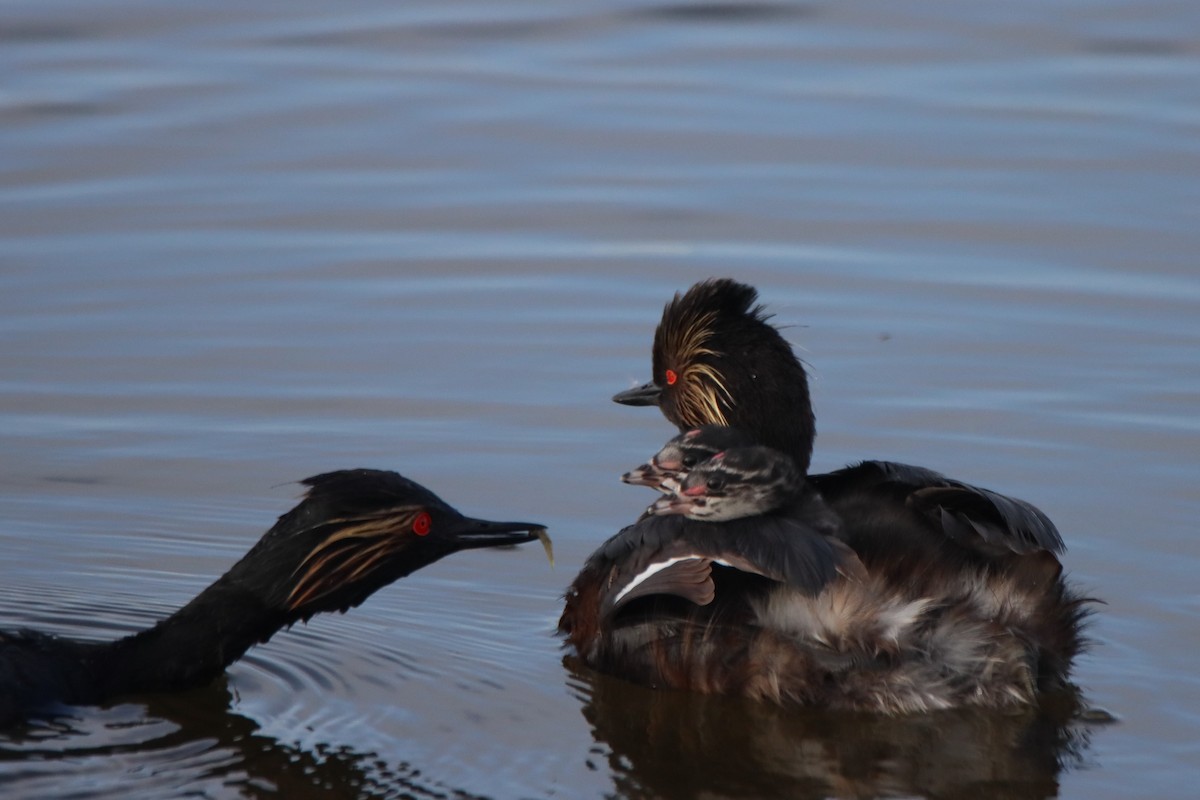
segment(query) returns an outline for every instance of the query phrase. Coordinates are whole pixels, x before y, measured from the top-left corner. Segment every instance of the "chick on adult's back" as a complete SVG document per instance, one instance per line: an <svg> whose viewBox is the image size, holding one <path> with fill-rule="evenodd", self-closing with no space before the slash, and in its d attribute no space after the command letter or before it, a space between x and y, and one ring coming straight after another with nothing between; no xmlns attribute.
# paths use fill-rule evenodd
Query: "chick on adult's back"
<svg viewBox="0 0 1200 800"><path fill-rule="evenodd" d="M779 699L778 676L769 666L791 648L757 627L757 608L778 586L802 596L815 596L844 570L856 570L854 555L835 537L837 521L789 458L762 459L763 448L732 450L716 469L704 473L712 485L722 482L726 494L696 491L696 470L678 494L665 496L651 507L649 514L611 538L590 557L570 588L558 629L587 663L596 669L651 685Z"/></svg>
<svg viewBox="0 0 1200 800"><path fill-rule="evenodd" d="M1073 659L1082 646L1081 626L1085 603L1064 581L1058 556L1065 548L1053 523L1029 503L946 477L932 470L891 462L869 461L831 473L807 476L806 487L822 501L837 530L831 537L848 548L869 591L847 596L842 589L857 571L844 567L821 597L834 604L874 598L876 610L866 615L930 625L929 608L944 608L929 644L960 677L971 668L1009 677L980 682L975 689L952 694L951 704L1001 705L1033 702L1037 692L1065 685ZM682 432L705 424L736 427L749 441L788 454L803 474L808 469L815 431L805 369L763 310L752 287L722 279L701 282L667 304L653 341L653 381L615 396L615 401L635 405L656 405ZM795 648L817 670L845 667L814 642L805 624L799 624ZM753 624L778 634L788 620L805 616L804 603L775 603L774 625L764 627L761 616ZM848 664L867 681L876 664L853 655ZM880 700L848 706L902 711L906 704ZM997 641L1025 644L987 651L990 626L999 632ZM963 626L942 624L956 617L971 621ZM680 482L678 475L670 475L667 489ZM609 671L633 677L617 665ZM633 475L658 475L640 468ZM913 675L937 685L931 676Z"/></svg>
<svg viewBox="0 0 1200 800"><path fill-rule="evenodd" d="M721 452L681 476L678 491L653 503L652 515L683 515L685 522L650 517L621 532L596 552L569 590L559 629L587 664L600 670L652 685L745 696L790 705L832 709L902 713L966 706L1007 707L1033 703L1038 689L1040 655L1036 642L1056 599L1044 564L1028 562L1000 572L984 560L957 560L938 554L924 560L908 558L916 543L904 539L906 520L890 521L899 542L877 543L849 528L804 480L790 458L769 448L754 445ZM882 551L896 556L902 570L873 557Z"/></svg>

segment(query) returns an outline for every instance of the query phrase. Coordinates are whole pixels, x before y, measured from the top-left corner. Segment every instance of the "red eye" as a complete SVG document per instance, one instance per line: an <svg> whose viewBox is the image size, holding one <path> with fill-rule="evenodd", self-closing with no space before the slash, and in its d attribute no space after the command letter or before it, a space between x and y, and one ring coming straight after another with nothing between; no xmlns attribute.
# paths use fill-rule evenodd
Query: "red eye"
<svg viewBox="0 0 1200 800"><path fill-rule="evenodd" d="M671 369L667 369L665 373L665 378L667 385L672 386L677 382L678 378L677 374Z"/></svg>
<svg viewBox="0 0 1200 800"><path fill-rule="evenodd" d="M424 536L430 533L432 525L431 517L429 513L422 511L415 516L412 525L412 532L419 536Z"/></svg>

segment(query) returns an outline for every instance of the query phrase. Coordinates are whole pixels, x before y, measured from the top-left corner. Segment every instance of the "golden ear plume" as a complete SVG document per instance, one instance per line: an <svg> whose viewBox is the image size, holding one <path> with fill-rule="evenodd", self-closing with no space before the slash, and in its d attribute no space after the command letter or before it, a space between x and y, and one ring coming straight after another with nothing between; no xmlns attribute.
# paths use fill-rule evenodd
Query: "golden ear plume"
<svg viewBox="0 0 1200 800"><path fill-rule="evenodd" d="M295 610L365 576L400 549L406 539L399 533L409 529L421 507L401 507L383 511L368 517L333 520L323 524L334 528L333 532L310 552L296 569L293 576L303 571L285 602L289 610Z"/></svg>
<svg viewBox="0 0 1200 800"><path fill-rule="evenodd" d="M696 427L707 424L728 425L724 409L733 406L733 400L721 375L713 365L698 361L703 357L720 358L723 354L707 346L707 342L713 335L712 325L718 315L712 311L701 314L685 315L671 321L663 330L662 352L668 361L678 366L680 386L677 390L676 403L681 425L688 427Z"/></svg>

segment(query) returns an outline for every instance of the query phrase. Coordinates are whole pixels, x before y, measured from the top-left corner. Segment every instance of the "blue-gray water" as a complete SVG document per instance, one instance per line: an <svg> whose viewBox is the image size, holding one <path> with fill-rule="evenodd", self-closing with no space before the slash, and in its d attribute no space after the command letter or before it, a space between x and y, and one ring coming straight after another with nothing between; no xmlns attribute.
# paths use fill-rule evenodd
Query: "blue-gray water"
<svg viewBox="0 0 1200 800"><path fill-rule="evenodd" d="M173 3L16 0L0 7L0 624L103 639L150 624L224 571L298 496L297 478L340 466L392 467L425 483L472 515L543 520L556 538L555 569L533 548L457 555L383 590L358 609L279 634L207 690L89 709L0 736L0 797L483 796L500 798L870 796L1126 798L1192 796L1200 753L1198 458L1200 451L1200 7L1188 2L755 2ZM1089 701L1121 721L1048 734L1020 719L955 716L899 722L812 719L742 704L646 692L566 668L553 630L562 591L593 546L638 514L648 497L615 479L671 433L656 411L615 406L610 394L648 378L652 328L670 294L713 274L754 283L812 369L819 428L815 470L875 456L926 465L1034 501L1060 525L1073 579L1104 601L1076 676Z"/></svg>

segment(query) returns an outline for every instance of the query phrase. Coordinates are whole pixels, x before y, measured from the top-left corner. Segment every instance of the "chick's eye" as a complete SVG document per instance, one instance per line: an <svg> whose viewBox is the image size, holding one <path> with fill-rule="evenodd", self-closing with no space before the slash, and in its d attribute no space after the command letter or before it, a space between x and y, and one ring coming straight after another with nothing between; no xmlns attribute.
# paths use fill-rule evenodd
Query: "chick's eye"
<svg viewBox="0 0 1200 800"><path fill-rule="evenodd" d="M682 465L687 468L693 468L697 462L696 457L692 456L684 456L682 459Z"/></svg>
<svg viewBox="0 0 1200 800"><path fill-rule="evenodd" d="M415 516L412 523L412 529L413 533L419 536L425 536L430 533L432 526L432 521L429 513L422 511Z"/></svg>
<svg viewBox="0 0 1200 800"><path fill-rule="evenodd" d="M668 386L672 386L678 381L678 376L676 372L668 368L665 372L665 379Z"/></svg>
<svg viewBox="0 0 1200 800"><path fill-rule="evenodd" d="M709 492L719 492L724 488L725 482L725 478L715 475L708 478L706 482L707 488Z"/></svg>

